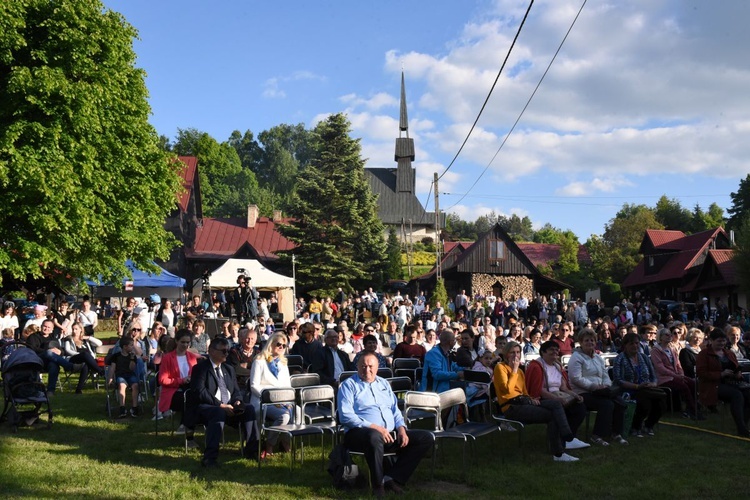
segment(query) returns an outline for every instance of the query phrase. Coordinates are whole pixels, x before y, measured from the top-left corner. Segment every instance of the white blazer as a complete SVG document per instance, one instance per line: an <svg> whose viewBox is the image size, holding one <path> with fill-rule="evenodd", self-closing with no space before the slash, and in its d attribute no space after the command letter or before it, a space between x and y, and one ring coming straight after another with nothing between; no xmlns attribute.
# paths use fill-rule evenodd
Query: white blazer
<svg viewBox="0 0 750 500"><path fill-rule="evenodd" d="M263 390L268 388L281 387L287 388L291 387L290 375L288 367L286 364L280 362L278 366L278 378L272 374L265 359L258 356L252 364L250 377L251 389L251 403L255 410L257 419L261 418L260 409L260 397Z"/></svg>

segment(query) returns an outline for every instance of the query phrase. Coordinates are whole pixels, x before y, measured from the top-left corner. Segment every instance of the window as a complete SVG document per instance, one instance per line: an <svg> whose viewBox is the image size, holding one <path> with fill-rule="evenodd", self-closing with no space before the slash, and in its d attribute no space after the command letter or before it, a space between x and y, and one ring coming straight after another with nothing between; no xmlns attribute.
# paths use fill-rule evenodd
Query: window
<svg viewBox="0 0 750 500"><path fill-rule="evenodd" d="M489 246L489 260L505 260L505 246L504 241L495 239L488 240Z"/></svg>
<svg viewBox="0 0 750 500"><path fill-rule="evenodd" d="M654 265L654 258L653 256L649 256L648 259L648 265L649 267L653 267Z"/></svg>

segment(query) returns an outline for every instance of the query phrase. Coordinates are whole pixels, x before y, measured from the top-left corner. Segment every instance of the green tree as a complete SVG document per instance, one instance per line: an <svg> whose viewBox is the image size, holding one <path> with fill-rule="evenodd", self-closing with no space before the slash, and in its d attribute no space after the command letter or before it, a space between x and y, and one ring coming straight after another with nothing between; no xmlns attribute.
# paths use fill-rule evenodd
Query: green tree
<svg viewBox="0 0 750 500"><path fill-rule="evenodd" d="M655 206L654 213L656 220L663 225L665 229L685 231L688 231L691 226L692 216L690 211L682 206L678 199L668 199L666 195L662 195Z"/></svg>
<svg viewBox="0 0 750 500"><path fill-rule="evenodd" d="M390 226L388 230L387 249L387 254L388 264L385 279L401 279L402 274L401 259L401 245L396 233L395 227Z"/></svg>
<svg viewBox="0 0 750 500"><path fill-rule="evenodd" d="M605 225L605 231L602 238L592 237L587 244L593 261L596 274L602 281L609 281L620 284L635 267L640 259L639 250L646 229L663 229L663 225L657 221L653 210L646 206L625 203L619 213Z"/></svg>
<svg viewBox="0 0 750 500"><path fill-rule="evenodd" d="M736 228L737 234L735 250L733 256L733 260L738 271L739 279L739 286L742 291L746 293L750 293L750 217L746 217L740 226Z"/></svg>
<svg viewBox="0 0 750 500"><path fill-rule="evenodd" d="M45 270L64 271L73 276L98 275L113 281L129 273L124 264L129 257L141 268L156 271L153 258L167 258L176 240L163 229L165 218L174 207L180 187L179 164L161 148L158 135L148 121L150 110L144 72L136 67L132 43L138 32L119 14L107 9L97 0L22 0L1 3L0 12L0 103L0 213L4 214L0 230L0 267L7 278L41 277Z"/></svg>
<svg viewBox="0 0 750 500"><path fill-rule="evenodd" d="M173 151L179 155L189 155L198 157L203 209L205 215L213 217L246 217L248 204L257 204L261 214L271 216L273 208L272 197L260 188L253 172L243 167L236 149L229 142L219 143L207 133L192 129L179 129L177 140L173 146Z"/></svg>
<svg viewBox="0 0 750 500"><path fill-rule="evenodd" d="M360 143L349 136L350 124L343 114L336 114L319 123L313 131L313 151L310 163L303 176L298 179L297 191L293 194L289 214L294 219L290 224L279 226L282 234L297 245L293 252L297 259L297 281L302 290L348 288L382 283L386 274L386 244L383 237L383 226L377 216L376 200L366 181ZM285 252L283 257L288 258L292 252Z"/></svg>
<svg viewBox="0 0 750 500"><path fill-rule="evenodd" d="M442 278L436 280L436 285L434 290L430 298L430 306L434 308L438 301L444 309L447 315L449 314L449 310L447 307L448 299L447 290L446 290L444 281Z"/></svg>
<svg viewBox="0 0 750 500"><path fill-rule="evenodd" d="M727 223L727 229L741 230L744 226L744 220L746 219L750 209L750 173L745 178L741 180L737 191L730 194L732 206L726 210L729 216Z"/></svg>

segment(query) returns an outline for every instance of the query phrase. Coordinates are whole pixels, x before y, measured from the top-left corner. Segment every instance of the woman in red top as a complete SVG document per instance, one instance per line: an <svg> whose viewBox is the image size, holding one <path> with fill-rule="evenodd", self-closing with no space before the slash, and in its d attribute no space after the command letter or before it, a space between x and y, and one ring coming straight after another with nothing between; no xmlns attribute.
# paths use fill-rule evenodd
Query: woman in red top
<svg viewBox="0 0 750 500"><path fill-rule="evenodd" d="M733 352L726 348L728 337L720 328L715 328L710 333L708 346L699 353L696 358L696 371L698 376L700 401L709 408L714 408L719 400L728 402L737 428L737 434L742 437L750 437L750 432L747 427L745 417L749 415L750 391L743 380L737 360Z"/></svg>

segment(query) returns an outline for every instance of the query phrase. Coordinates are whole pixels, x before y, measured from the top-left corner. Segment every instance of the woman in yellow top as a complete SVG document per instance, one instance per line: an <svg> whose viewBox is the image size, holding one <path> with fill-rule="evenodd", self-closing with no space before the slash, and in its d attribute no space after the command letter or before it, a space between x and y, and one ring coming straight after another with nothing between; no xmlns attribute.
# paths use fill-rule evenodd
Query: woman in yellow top
<svg viewBox="0 0 750 500"><path fill-rule="evenodd" d="M531 398L528 394L523 371L521 369L521 347L516 341L509 341L503 348L503 361L495 366L493 380L498 403L503 414L506 418L519 421L525 424L546 423L549 447L553 454L553 461L572 462L580 460L566 453L566 443L574 441L574 436L568 424L566 415L562 405L558 400ZM568 449L578 448L568 445Z"/></svg>

